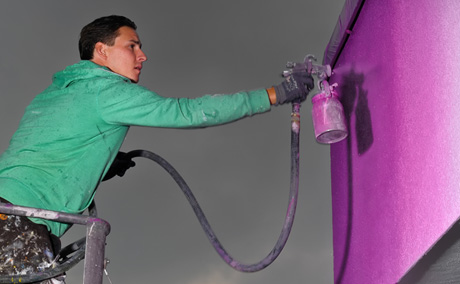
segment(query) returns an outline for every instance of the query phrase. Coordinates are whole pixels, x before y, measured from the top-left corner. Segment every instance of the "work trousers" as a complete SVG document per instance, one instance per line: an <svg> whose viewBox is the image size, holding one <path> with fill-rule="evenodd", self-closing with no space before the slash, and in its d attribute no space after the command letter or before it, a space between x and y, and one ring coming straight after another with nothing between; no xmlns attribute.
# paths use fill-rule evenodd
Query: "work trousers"
<svg viewBox="0 0 460 284"><path fill-rule="evenodd" d="M0 275L22 275L40 272L48 268L52 267L55 256L55 249L60 246L51 240L53 239L46 226L34 223L26 217L0 214ZM54 279L45 280L40 282L34 282L37 284L63 284L65 275ZM3 202L8 202L0 199Z"/></svg>

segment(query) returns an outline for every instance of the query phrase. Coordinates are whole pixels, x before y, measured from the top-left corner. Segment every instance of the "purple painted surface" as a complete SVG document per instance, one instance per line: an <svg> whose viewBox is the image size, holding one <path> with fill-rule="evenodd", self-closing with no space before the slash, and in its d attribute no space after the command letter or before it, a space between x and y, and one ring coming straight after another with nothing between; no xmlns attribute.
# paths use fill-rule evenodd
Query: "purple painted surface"
<svg viewBox="0 0 460 284"><path fill-rule="evenodd" d="M460 215L460 116L460 1L456 0L388 0L384 1L366 0L351 34L336 64L330 83L339 82L338 91L347 116L349 135L347 139L331 146L331 160L335 283L396 283L404 274L436 241Z"/></svg>

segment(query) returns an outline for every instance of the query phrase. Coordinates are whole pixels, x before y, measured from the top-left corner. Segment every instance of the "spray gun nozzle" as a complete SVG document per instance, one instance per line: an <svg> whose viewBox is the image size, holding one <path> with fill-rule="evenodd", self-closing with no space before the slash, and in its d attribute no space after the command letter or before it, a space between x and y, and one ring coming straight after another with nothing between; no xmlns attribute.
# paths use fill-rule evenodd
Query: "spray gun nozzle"
<svg viewBox="0 0 460 284"><path fill-rule="evenodd" d="M319 65L312 63L317 61L316 56L309 54L304 58L304 62L308 67L309 74L316 75L320 81L326 79L332 75L331 65Z"/></svg>

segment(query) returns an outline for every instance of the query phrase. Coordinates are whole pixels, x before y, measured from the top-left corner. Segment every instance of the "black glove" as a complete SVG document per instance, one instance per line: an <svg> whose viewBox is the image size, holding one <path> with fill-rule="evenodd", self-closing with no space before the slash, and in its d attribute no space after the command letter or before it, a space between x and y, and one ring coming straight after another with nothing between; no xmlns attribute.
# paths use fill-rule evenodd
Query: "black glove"
<svg viewBox="0 0 460 284"><path fill-rule="evenodd" d="M314 85L314 81L311 75L306 72L295 72L290 75L280 84L273 87L276 93L276 101L275 105L278 105L291 102L297 100L301 102L305 100L309 92L313 89Z"/></svg>
<svg viewBox="0 0 460 284"><path fill-rule="evenodd" d="M127 157L127 154L123 152L118 152L114 160L102 181L105 181L110 179L116 175L122 177L128 169L135 166L135 162L130 159L132 158Z"/></svg>

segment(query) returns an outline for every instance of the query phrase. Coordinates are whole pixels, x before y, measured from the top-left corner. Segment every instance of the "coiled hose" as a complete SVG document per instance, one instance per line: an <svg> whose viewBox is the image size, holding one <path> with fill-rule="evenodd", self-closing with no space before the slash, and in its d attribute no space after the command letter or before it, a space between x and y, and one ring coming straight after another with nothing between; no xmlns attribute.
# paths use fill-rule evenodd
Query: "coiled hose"
<svg viewBox="0 0 460 284"><path fill-rule="evenodd" d="M157 154L144 150L136 150L128 152L126 157L129 158L141 157L149 159L156 162L167 171L176 182L183 192L193 209L207 237L220 257L230 266L236 270L243 272L254 272L262 270L269 265L279 256L285 245L290 234L294 219L297 204L299 181L299 143L300 121L300 103L292 103L291 126L291 165L290 188L288 208L281 233L272 251L263 259L257 263L253 264L243 264L234 259L225 249L217 238L200 206L186 182L171 164Z"/></svg>
<svg viewBox="0 0 460 284"><path fill-rule="evenodd" d="M290 189L288 206L285 219L281 233L274 247L268 255L260 261L254 264L243 264L234 259L224 248L213 231L208 221L192 192L185 181L172 165L158 155L146 150L136 150L126 153L126 158L144 157L156 162L167 171L180 187L193 209L206 235L218 254L226 263L237 271L246 272L254 272L262 270L271 264L279 255L283 249L290 234L294 220L298 197L299 177L299 145L300 123L300 103L293 103L291 117L291 160ZM18 282L27 283L39 281L57 276L72 268L80 261L84 258L85 250L85 237L64 248L60 253L58 265L53 268L34 274L6 276L8 275L0 275L0 283L14 283ZM94 202L90 209L90 216L96 216L97 214Z"/></svg>

